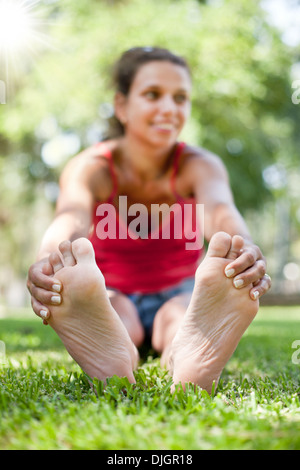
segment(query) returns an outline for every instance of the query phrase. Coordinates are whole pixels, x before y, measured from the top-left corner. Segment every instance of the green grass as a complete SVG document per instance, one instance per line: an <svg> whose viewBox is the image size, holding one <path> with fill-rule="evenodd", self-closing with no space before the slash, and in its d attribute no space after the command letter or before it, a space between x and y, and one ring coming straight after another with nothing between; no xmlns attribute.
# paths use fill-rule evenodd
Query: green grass
<svg viewBox="0 0 300 470"><path fill-rule="evenodd" d="M69 358L60 341L50 327L46 327L32 314L21 317L14 315L0 321L0 338L6 345L5 363L0 368L0 449L108 449L112 450L131 449L173 450L208 449L300 449L300 364L292 362L292 343L300 338L300 307L263 307L241 341L238 348L225 369L218 388L213 397L200 390L189 389L185 393L180 389L174 394L170 393L171 382L167 374L159 367L159 359L151 356L142 363L136 373L136 385L131 385L124 379L112 378L104 392L101 382L95 383L97 394L92 390L86 378L77 365Z"/></svg>

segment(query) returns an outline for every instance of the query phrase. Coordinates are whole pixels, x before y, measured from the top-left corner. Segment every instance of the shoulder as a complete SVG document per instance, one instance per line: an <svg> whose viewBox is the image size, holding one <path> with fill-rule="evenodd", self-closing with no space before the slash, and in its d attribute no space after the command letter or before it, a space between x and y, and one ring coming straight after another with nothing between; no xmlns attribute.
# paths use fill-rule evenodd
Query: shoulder
<svg viewBox="0 0 300 470"><path fill-rule="evenodd" d="M107 198L112 187L109 157L111 149L111 143L100 143L87 148L69 160L62 173L60 179L60 184L62 187L69 186L80 186L90 190L95 196L95 198Z"/></svg>
<svg viewBox="0 0 300 470"><path fill-rule="evenodd" d="M226 179L227 181L228 176L226 168L221 158L212 152L204 148L187 145L184 148L181 159L180 172L184 177L192 181L199 181L207 182L211 179Z"/></svg>
<svg viewBox="0 0 300 470"><path fill-rule="evenodd" d="M63 174L71 172L75 174L83 171L85 175L91 170L97 169L102 170L109 167L109 162L107 156L109 149L108 147L101 143L89 147L70 159L64 169Z"/></svg>

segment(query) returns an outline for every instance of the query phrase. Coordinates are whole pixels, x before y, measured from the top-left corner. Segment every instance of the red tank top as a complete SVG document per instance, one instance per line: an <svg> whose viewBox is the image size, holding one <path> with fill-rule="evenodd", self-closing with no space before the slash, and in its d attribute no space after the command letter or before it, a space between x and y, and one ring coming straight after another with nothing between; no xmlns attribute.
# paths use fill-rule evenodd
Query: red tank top
<svg viewBox="0 0 300 470"><path fill-rule="evenodd" d="M183 199L175 192L175 180L181 155L185 144L181 143L177 144L173 158L173 170L170 183L177 202L172 205L163 218L161 223L156 224L156 228L151 229L151 217L141 219L142 205L135 204L129 208L137 210L135 218L129 222L127 203L127 196L118 195L118 185L111 152L101 143L101 154L108 158L113 186L112 194L106 202L96 202L93 217L93 229L90 239L94 247L96 262L103 274L106 282L106 286L117 289L124 293L140 293L145 294L158 291L175 285L185 279L194 275L203 251L202 235L200 229L199 219L202 220L201 210L194 199ZM114 203L114 199L119 196L118 208Z"/></svg>

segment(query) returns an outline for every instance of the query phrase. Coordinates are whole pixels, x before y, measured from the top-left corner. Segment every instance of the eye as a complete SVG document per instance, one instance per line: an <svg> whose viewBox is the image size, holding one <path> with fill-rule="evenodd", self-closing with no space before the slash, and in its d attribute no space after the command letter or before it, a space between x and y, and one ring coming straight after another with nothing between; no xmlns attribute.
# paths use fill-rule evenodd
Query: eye
<svg viewBox="0 0 300 470"><path fill-rule="evenodd" d="M147 98L147 99L152 100L158 99L159 95L159 92L154 90L150 90L148 91L143 95Z"/></svg>
<svg viewBox="0 0 300 470"><path fill-rule="evenodd" d="M174 97L175 102L179 104L186 102L188 98L187 95L183 94L176 94Z"/></svg>

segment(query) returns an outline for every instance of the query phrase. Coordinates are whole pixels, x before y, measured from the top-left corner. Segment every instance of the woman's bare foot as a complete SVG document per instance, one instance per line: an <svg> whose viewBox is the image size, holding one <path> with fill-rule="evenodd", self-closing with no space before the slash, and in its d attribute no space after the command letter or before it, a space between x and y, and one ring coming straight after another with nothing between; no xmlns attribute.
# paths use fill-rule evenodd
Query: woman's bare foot
<svg viewBox="0 0 300 470"><path fill-rule="evenodd" d="M234 288L231 280L226 277L224 273L225 268L231 260L237 258L243 245L243 237L236 236L232 237L223 232L219 232L212 237L206 256L197 270L194 290L190 304L183 319L182 324L173 340L169 364L173 377L174 384L190 382L198 385L210 393L214 382L218 382L221 372L235 350L243 334L253 320L258 310L259 304L258 300L251 300L249 292L253 285L239 289Z"/></svg>
<svg viewBox="0 0 300 470"><path fill-rule="evenodd" d="M62 243L59 248L60 253L52 253L49 258L56 277L63 284L62 300L59 305L50 307L51 315L48 322L60 337L70 355L91 378L96 378L103 380L114 375L127 376L131 383L135 382L133 371L137 364L138 353L118 315L111 305L107 294L103 275L95 263L93 246L86 238L80 238L72 243L67 241Z"/></svg>

